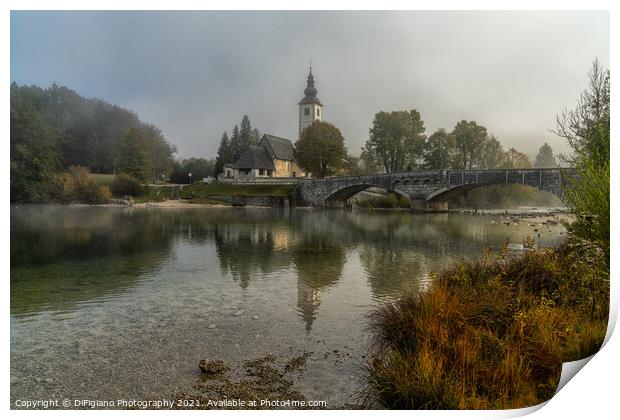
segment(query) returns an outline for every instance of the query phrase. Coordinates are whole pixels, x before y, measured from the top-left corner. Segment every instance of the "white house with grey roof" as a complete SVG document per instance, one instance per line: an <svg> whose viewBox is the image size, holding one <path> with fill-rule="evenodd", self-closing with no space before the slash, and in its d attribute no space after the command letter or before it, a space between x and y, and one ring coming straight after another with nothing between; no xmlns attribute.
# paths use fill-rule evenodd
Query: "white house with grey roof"
<svg viewBox="0 0 620 420"><path fill-rule="evenodd" d="M270 178L292 178L305 177L309 175L301 169L295 160L292 140L268 134L264 134L257 146L253 145L247 147L243 152L238 160L233 164L224 165L223 173L218 177L221 181L242 182L252 182ZM299 109L299 137L303 130L315 121L321 121L323 117L323 105L317 97L317 90L314 84L314 79L311 66L307 81L307 85L304 91L304 98L298 103Z"/></svg>

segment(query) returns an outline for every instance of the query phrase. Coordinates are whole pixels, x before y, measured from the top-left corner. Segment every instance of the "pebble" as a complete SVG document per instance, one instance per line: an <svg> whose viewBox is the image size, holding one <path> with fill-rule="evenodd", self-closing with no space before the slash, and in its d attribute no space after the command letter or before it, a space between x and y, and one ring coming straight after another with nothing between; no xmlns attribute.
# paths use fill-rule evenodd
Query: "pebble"
<svg viewBox="0 0 620 420"><path fill-rule="evenodd" d="M214 329L216 328L216 324L209 324L208 327L208 329Z"/></svg>
<svg viewBox="0 0 620 420"><path fill-rule="evenodd" d="M240 309L233 314L235 316L239 316L243 314L244 312L244 310L242 309Z"/></svg>
<svg viewBox="0 0 620 420"><path fill-rule="evenodd" d="M254 320L259 319L259 316L258 315L254 315L253 314L252 319L256 319Z"/></svg>

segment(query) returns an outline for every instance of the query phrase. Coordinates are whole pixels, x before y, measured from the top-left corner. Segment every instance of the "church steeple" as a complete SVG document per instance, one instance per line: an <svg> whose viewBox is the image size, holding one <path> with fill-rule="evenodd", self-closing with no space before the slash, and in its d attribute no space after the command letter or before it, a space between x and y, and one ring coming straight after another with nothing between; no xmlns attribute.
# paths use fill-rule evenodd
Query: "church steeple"
<svg viewBox="0 0 620 420"><path fill-rule="evenodd" d="M304 91L304 98L298 103L299 107L299 138L304 128L310 126L315 121L321 121L323 114L323 105L316 96L318 92L314 84L314 77L312 73L312 66L310 63L310 68L307 80L307 85Z"/></svg>
<svg viewBox="0 0 620 420"><path fill-rule="evenodd" d="M310 69L307 81L307 86L304 92L305 96L311 98L316 98L316 95L318 92L314 85L314 78L312 72L312 68L310 65Z"/></svg>

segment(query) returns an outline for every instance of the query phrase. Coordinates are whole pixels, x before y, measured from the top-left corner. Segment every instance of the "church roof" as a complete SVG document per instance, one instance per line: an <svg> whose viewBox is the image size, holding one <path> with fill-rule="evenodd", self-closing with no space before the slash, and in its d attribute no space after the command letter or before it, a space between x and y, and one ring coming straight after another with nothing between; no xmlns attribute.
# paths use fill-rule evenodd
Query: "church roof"
<svg viewBox="0 0 620 420"><path fill-rule="evenodd" d="M234 166L235 169L261 169L274 170L275 168L274 164L265 148L261 146L257 146L249 145L244 151Z"/></svg>
<svg viewBox="0 0 620 420"><path fill-rule="evenodd" d="M272 160L278 159L283 160L294 161L294 150L292 142L290 140L283 138L267 134L264 134L260 142L260 145L265 147L269 155Z"/></svg>
<svg viewBox="0 0 620 420"><path fill-rule="evenodd" d="M314 78L312 73L312 69L310 66L310 70L307 81L307 86L304 91L305 97L298 103L299 105L306 104L310 104L314 103L322 106L322 104L316 96L318 92L314 84Z"/></svg>

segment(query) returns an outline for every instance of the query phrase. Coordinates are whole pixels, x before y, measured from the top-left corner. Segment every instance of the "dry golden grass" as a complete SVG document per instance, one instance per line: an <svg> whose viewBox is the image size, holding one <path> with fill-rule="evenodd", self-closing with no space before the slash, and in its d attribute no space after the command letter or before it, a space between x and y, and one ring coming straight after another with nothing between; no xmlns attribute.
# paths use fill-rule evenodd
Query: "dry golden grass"
<svg viewBox="0 0 620 420"><path fill-rule="evenodd" d="M559 249L530 250L519 256L509 256L505 252L493 260L488 254L478 261L464 261L435 276L431 289L422 294L406 294L396 301L379 307L370 317L371 351L373 356L367 366L367 387L362 393L365 404L398 409L496 409L519 408L538 404L552 397L557 387L562 363L591 355L599 349L606 333L609 302L609 276L604 254L599 247L573 239Z"/></svg>

